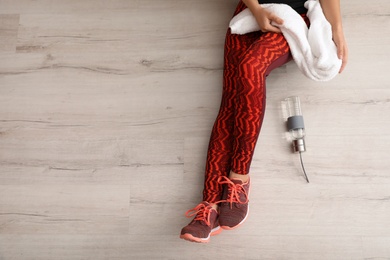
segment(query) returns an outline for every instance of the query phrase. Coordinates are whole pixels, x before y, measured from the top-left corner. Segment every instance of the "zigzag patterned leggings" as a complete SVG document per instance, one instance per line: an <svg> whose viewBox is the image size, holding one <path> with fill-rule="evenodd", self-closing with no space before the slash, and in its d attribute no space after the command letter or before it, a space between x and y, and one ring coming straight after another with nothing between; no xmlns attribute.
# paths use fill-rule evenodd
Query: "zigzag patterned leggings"
<svg viewBox="0 0 390 260"><path fill-rule="evenodd" d="M217 179L221 176L228 176L231 170L239 174L248 174L253 155L265 112L265 80L271 70L288 62L291 58L289 46L282 34L256 32L244 35L232 35L228 29L225 42L223 86L222 100L219 113L217 117L211 134L207 156L203 200L213 203L221 199L222 188ZM238 13L247 7L240 1L234 14Z"/></svg>

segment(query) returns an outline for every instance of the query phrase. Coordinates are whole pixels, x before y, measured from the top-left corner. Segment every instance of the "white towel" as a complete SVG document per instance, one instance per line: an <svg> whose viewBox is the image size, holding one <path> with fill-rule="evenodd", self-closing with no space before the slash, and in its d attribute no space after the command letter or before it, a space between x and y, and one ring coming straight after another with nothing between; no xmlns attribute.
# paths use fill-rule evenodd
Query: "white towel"
<svg viewBox="0 0 390 260"><path fill-rule="evenodd" d="M337 56L337 49L335 44L332 39L332 32L330 23L326 19L324 15L320 4L318 0L309 0L305 2L305 6L308 10L307 15L310 21L310 28L308 29L307 25L299 14L289 6L285 4L262 4L262 6L285 21L282 25L272 24L279 27L287 41L290 47L293 58L297 65L304 75L316 81L326 81L330 80L336 76L340 69L342 61ZM256 20L248 8L233 17L230 23L231 32L235 34L244 34L260 30Z"/></svg>

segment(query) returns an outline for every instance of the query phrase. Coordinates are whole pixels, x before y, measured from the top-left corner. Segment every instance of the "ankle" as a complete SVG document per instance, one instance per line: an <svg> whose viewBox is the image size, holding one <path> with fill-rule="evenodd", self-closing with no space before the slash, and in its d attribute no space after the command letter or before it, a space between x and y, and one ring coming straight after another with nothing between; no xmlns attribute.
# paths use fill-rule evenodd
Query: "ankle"
<svg viewBox="0 0 390 260"><path fill-rule="evenodd" d="M213 209L217 211L218 211L218 205L214 203L212 203L210 204Z"/></svg>
<svg viewBox="0 0 390 260"><path fill-rule="evenodd" d="M242 181L244 183L246 183L249 179L249 177L250 179L249 174L244 175L242 174L238 174L232 171L230 171L229 178L232 179L238 179Z"/></svg>

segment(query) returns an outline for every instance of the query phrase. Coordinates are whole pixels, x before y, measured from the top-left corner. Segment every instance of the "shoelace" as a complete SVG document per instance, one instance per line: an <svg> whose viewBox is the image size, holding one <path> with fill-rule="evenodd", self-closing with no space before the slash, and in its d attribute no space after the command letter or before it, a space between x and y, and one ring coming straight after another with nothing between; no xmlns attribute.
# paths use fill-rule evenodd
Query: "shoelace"
<svg viewBox="0 0 390 260"><path fill-rule="evenodd" d="M213 208L209 205L205 205L204 203L199 203L195 208L188 210L185 214L186 217L190 218L194 216L195 216L194 221L203 221L206 225L211 226L210 217L210 213L212 209Z"/></svg>
<svg viewBox="0 0 390 260"><path fill-rule="evenodd" d="M233 203L244 204L245 204L249 202L248 195L245 189L242 184L237 184L235 183L227 177L226 176L222 176L218 178L218 182L221 184L227 184L228 192L228 196L226 200L220 201L222 202L226 202L230 203L230 207L232 208ZM243 202L240 198L240 194L244 194L245 198Z"/></svg>

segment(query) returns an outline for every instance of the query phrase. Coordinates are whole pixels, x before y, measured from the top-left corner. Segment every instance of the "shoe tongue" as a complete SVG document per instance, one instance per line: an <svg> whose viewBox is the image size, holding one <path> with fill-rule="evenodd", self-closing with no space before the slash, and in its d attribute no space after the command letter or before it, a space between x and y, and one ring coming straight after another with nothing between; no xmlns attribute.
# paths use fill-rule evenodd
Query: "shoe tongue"
<svg viewBox="0 0 390 260"><path fill-rule="evenodd" d="M234 178L230 180L235 184L243 184L243 181L239 179Z"/></svg>
<svg viewBox="0 0 390 260"><path fill-rule="evenodd" d="M218 212L214 209L213 208L210 212L210 221L213 222L218 216Z"/></svg>

